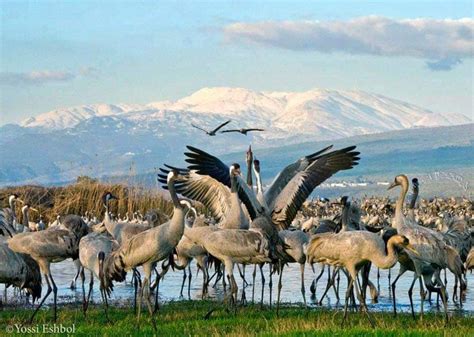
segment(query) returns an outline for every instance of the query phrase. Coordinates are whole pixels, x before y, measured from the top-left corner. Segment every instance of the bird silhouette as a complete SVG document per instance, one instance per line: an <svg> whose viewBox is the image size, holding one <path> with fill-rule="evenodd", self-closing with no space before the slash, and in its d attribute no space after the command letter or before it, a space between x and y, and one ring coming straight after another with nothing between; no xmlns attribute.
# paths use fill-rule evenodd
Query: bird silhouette
<svg viewBox="0 0 474 337"><path fill-rule="evenodd" d="M237 132L242 134L247 135L248 132L257 131L265 131L264 129L258 128L242 128L240 129L230 129L221 131L221 133L226 133Z"/></svg>
<svg viewBox="0 0 474 337"><path fill-rule="evenodd" d="M195 125L196 124L190 124L195 128L205 132L207 135L212 136L216 136L217 131L219 130L226 125L231 122L231 120L227 120L229 121L224 122L214 129L210 131L208 131L200 127Z"/></svg>

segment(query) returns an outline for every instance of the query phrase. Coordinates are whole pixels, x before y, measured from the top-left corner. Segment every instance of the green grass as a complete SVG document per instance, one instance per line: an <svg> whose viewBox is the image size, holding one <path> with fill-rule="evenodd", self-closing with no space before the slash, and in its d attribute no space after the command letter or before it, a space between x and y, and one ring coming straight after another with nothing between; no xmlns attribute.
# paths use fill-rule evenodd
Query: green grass
<svg viewBox="0 0 474 337"><path fill-rule="evenodd" d="M133 336L138 335L177 336L221 336L225 335L238 336L310 336L314 335L325 336L474 336L474 317L452 316L447 327L445 327L442 314L427 313L423 321L418 320L414 321L409 314L400 314L394 319L390 313L372 313L377 325L374 330L370 327L366 318L360 313L351 312L345 326L341 328L342 311L323 309L308 309L284 306L277 318L275 310L271 310L267 307L262 309L258 306L239 307L236 313L227 313L220 305L207 321L203 319L210 307L216 307L217 303L204 301L186 301L182 302L173 302L162 305L156 316L157 332L154 332L148 313L143 311L139 327L137 324L136 317L130 308L111 308L109 314L111 322L107 323L101 306L90 307L86 319L83 315L80 307L68 306L59 308L57 325L61 324L66 327L75 326L75 335ZM0 312L0 335L12 335L6 333L7 327L16 324L25 324L32 310L18 309L6 309ZM37 316L34 323L29 327L41 330L44 324L52 326L52 310L42 310Z"/></svg>

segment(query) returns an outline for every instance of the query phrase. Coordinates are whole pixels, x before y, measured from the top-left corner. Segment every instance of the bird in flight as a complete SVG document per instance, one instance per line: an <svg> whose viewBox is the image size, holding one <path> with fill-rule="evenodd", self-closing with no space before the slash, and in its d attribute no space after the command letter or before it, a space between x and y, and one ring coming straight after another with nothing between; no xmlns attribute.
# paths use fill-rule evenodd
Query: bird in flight
<svg viewBox="0 0 474 337"><path fill-rule="evenodd" d="M205 132L208 136L215 136L217 131L219 131L219 129L225 126L230 123L230 118L228 121L223 123L213 130L209 131L203 129L198 126L191 123L191 125L197 129L198 129Z"/></svg>
<svg viewBox="0 0 474 337"><path fill-rule="evenodd" d="M256 128L243 128L239 129L230 129L221 131L221 133L237 132L242 134L247 135L248 132L255 131L265 131L264 129Z"/></svg>
<svg viewBox="0 0 474 337"><path fill-rule="evenodd" d="M216 128L210 131L208 131L202 128L191 123L191 124L193 127L205 132L207 135L212 136L216 136L216 132L220 129L232 121L230 120L228 120L220 125Z"/></svg>

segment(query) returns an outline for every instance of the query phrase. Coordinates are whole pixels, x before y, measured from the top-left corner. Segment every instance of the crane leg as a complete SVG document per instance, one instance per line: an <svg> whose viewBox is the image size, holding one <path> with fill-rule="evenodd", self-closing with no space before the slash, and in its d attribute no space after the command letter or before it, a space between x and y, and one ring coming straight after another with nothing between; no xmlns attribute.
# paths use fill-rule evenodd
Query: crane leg
<svg viewBox="0 0 474 337"><path fill-rule="evenodd" d="M191 284L192 276L191 267L189 263L188 265L188 275L189 273L188 282L188 299L191 299Z"/></svg>
<svg viewBox="0 0 474 337"><path fill-rule="evenodd" d="M278 288L277 297L277 316L279 315L280 301L282 285L282 277L284 265L281 261L278 262L279 274Z"/></svg>
<svg viewBox="0 0 474 337"><path fill-rule="evenodd" d="M339 294L340 276L340 271L337 272L337 273L335 293L336 299L336 303L337 305L340 301Z"/></svg>
<svg viewBox="0 0 474 337"><path fill-rule="evenodd" d="M348 310L348 304L350 295L352 292L353 285L353 281L352 278L349 282L346 292L345 298L344 313L343 319L341 323L341 327L343 327L347 318Z"/></svg>
<svg viewBox="0 0 474 337"><path fill-rule="evenodd" d="M202 296L202 300L207 294L207 292L208 288L207 288L209 280L209 276L207 266L206 260L205 257L201 266L203 273L203 277Z"/></svg>
<svg viewBox="0 0 474 337"><path fill-rule="evenodd" d="M304 303L305 309L307 306L307 305L305 293L305 285L304 280L305 264L303 263L301 264L300 264L301 282L301 291Z"/></svg>
<svg viewBox="0 0 474 337"><path fill-rule="evenodd" d="M263 270L264 264L260 264L259 266L261 277L262 282L261 289L261 295L260 306L263 307L264 294L265 284L265 279Z"/></svg>
<svg viewBox="0 0 474 337"><path fill-rule="evenodd" d="M322 265L322 268L318 276L313 280L311 285L310 288L311 293L314 295L316 294L317 286L317 284L319 280L322 276L324 272L325 268L325 265Z"/></svg>
<svg viewBox="0 0 474 337"><path fill-rule="evenodd" d="M245 304L246 300L246 296L245 289L246 288L248 284L245 278L245 273L246 265L242 265L243 276L242 277L243 281L242 284L242 288L241 303L244 304Z"/></svg>
<svg viewBox="0 0 474 337"><path fill-rule="evenodd" d="M269 278L269 304L271 309L272 303L272 284L273 286L272 277L272 272L273 272L272 268L272 264L269 264L269 271L270 269Z"/></svg>
<svg viewBox="0 0 474 337"><path fill-rule="evenodd" d="M72 281L71 280L70 288L71 290L75 290L76 288L76 282L79 276L82 269L81 263L80 263L79 259L76 259L73 261L76 268L76 273Z"/></svg>
<svg viewBox="0 0 474 337"><path fill-rule="evenodd" d="M185 283L187 276L186 268L184 268L183 271L183 278L180 292L180 296L182 299L183 295L183 292Z"/></svg>
<svg viewBox="0 0 474 337"><path fill-rule="evenodd" d="M399 273L392 284L391 285L392 292L393 310L393 315L395 316L397 315L396 302L396 291L395 293L396 288L396 284L401 276L403 275L403 273Z"/></svg>
<svg viewBox="0 0 474 337"><path fill-rule="evenodd" d="M380 293L380 268L377 268L377 289Z"/></svg>
<svg viewBox="0 0 474 337"><path fill-rule="evenodd" d="M53 278L52 277L51 272L49 275L51 283L52 283L53 291L53 299L54 303L53 308L54 322L56 322L57 318L57 287L55 283Z"/></svg>
<svg viewBox="0 0 474 337"><path fill-rule="evenodd" d="M88 308L90 301L90 299L93 287L94 279L93 273L91 271L90 276L89 289L87 299L86 306L85 304L84 314L85 314Z"/></svg>
<svg viewBox="0 0 474 337"><path fill-rule="evenodd" d="M87 309L87 305L85 293L85 279L84 270L82 267L81 274L81 284L82 288L83 302L83 312L85 316L85 314Z"/></svg>
<svg viewBox="0 0 474 337"><path fill-rule="evenodd" d="M44 273L44 276L47 283L48 288L46 293L45 295L35 310L30 318L29 323L30 324L31 324L34 318L34 317L45 301L47 297L51 294L52 290L51 284L50 283L49 278L47 273Z"/></svg>
<svg viewBox="0 0 474 337"><path fill-rule="evenodd" d="M355 284L355 289L356 295L359 301L362 311L364 311L370 324L371 324L372 328L375 328L375 324L368 310L367 306L365 302L365 298L363 297L360 288L359 290L359 286L358 282L354 282Z"/></svg>
<svg viewBox="0 0 474 337"><path fill-rule="evenodd" d="M408 291L408 293L410 304L412 315L413 319L415 319L415 315L413 301L412 295L413 291L414 285L418 277L415 276L412 282Z"/></svg>
<svg viewBox="0 0 474 337"><path fill-rule="evenodd" d="M389 290L391 285L392 284L391 281L391 269L389 269L388 272L388 278Z"/></svg>
<svg viewBox="0 0 474 337"><path fill-rule="evenodd" d="M255 263L252 275L252 305L254 302L255 291L255 287L256 271L257 265Z"/></svg>
<svg viewBox="0 0 474 337"><path fill-rule="evenodd" d="M101 296L104 307L104 308L105 315L107 322L111 322L110 321L108 314L108 303L106 291L101 287L100 288Z"/></svg>
<svg viewBox="0 0 474 337"><path fill-rule="evenodd" d="M134 292L134 312L138 311L137 310L137 305L138 287L138 281L135 275L135 269L133 269L132 284L133 282Z"/></svg>
<svg viewBox="0 0 474 337"><path fill-rule="evenodd" d="M336 273L338 270L337 266L333 271L332 278L331 275L328 275L328 281L325 290L318 303L318 305L320 305L321 306L324 299L327 293L331 286L334 282L335 277Z"/></svg>
<svg viewBox="0 0 474 337"><path fill-rule="evenodd" d="M154 317L154 312L150 299L150 295L149 278L146 276L142 285L143 291L142 291L144 298L146 304L150 315L150 319L154 329L156 333L157 329L156 323ZM150 277L151 275L151 270L150 273Z"/></svg>

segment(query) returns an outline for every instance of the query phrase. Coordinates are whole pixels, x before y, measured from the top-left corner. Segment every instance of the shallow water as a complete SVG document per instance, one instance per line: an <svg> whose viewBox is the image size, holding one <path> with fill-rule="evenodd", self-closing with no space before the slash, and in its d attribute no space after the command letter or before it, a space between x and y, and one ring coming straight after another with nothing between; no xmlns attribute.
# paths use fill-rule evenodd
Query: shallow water
<svg viewBox="0 0 474 337"><path fill-rule="evenodd" d="M70 284L75 274L75 266L71 260L67 260L52 265L52 274L58 288L58 303L80 303L82 299L82 289L79 277L76 290L70 290ZM291 264L285 267L282 279L281 299L283 303L302 304L300 269L299 264ZM180 292L183 276L183 271L174 271L170 270L160 284L159 298L161 302L173 300L188 299L187 288L187 281L183 292L184 296L180 298ZM468 288L461 308L451 300L454 282L453 276L448 271L448 292L449 298L448 307L449 311L469 315L474 315L474 274L467 273ZM327 280L327 269L317 284L316 298L311 296L310 288L311 282L319 273L321 269L320 265L315 266L316 272L312 272L311 268L307 265L305 269L305 284L307 304L315 307L325 288ZM379 304L371 304L368 299L369 310L380 311L392 311L392 300L389 289L388 270L380 270ZM401 312L410 312L410 304L407 292L413 278L413 273L406 272L399 280L396 291L397 301L397 310ZM123 303L132 302L134 289L131 283L131 273L128 273L126 282L115 285L111 301ZM323 306L328 307L342 306L347 282L345 276L341 273L339 294L341 302L337 303L335 293L332 288L328 291L329 296L323 301ZM201 300L202 276L202 271L197 274L194 262L191 267L193 275L190 292L191 299ZM209 289L209 296L217 300L223 300L225 293L221 280L213 289L214 278ZM246 280L251 284L246 287L246 297L248 301L252 301L252 278L253 266L246 266ZM20 299L14 295L12 287L7 292L7 305L24 305L24 298ZM413 291L414 306L416 312L420 312L420 303L419 286L417 282ZM268 266L264 266L264 273L266 284L263 302L268 303L270 299L268 286L269 278ZM258 268L255 284L255 301L260 302L261 286L260 274ZM95 280L93 293L92 297L93 301L100 301L99 282ZM277 291L278 275L273 275L272 301L276 301ZM424 311L437 310L435 294L431 306L427 300L424 304ZM239 299L241 295L242 280L236 267L234 272L239 288ZM377 286L377 268L372 268L370 280ZM85 288L87 292L90 277L89 272L86 271ZM391 280L393 281L398 271L398 265L391 272ZM3 299L4 285L0 285L0 289ZM53 298L51 294L46 303L52 303Z"/></svg>

